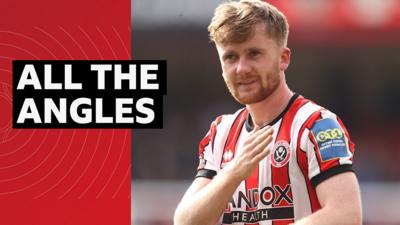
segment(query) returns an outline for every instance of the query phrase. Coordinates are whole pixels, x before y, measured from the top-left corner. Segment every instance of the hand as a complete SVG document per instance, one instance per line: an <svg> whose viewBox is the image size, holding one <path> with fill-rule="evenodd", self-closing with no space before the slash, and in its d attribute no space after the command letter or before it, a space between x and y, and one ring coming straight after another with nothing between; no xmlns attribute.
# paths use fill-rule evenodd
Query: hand
<svg viewBox="0 0 400 225"><path fill-rule="evenodd" d="M236 150L235 156L233 160L224 167L225 171L230 172L234 179L237 179L241 181L245 179L250 176L260 161L266 157L270 153L270 149L266 147L271 143L272 139L273 130L269 125L260 129L256 129L251 132L241 148Z"/></svg>

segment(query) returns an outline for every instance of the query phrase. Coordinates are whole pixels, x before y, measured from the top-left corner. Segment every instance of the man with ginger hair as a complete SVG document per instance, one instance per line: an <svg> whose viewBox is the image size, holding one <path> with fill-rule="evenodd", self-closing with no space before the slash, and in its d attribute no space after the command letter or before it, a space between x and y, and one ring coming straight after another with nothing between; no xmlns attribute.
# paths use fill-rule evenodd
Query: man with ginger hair
<svg viewBox="0 0 400 225"><path fill-rule="evenodd" d="M334 113L291 91L286 84L285 72L290 62L290 50L287 45L289 27L285 16L275 7L259 0L243 0L223 3L216 9L215 14L208 28L211 40L215 43L221 64L225 83L233 97L245 107L232 114L219 116L212 123L209 131L199 145L199 164L196 177L179 204L175 212L174 221L175 225L209 225L222 224L253 225L316 224L320 225L337 224L362 224L361 202L358 181L352 168L354 151L354 146L346 129L342 122Z"/></svg>

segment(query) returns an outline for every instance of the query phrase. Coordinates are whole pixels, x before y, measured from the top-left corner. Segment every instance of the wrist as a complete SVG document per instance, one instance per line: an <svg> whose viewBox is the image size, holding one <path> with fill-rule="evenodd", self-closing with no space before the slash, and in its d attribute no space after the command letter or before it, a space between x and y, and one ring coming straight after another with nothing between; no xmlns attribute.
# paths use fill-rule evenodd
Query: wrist
<svg viewBox="0 0 400 225"><path fill-rule="evenodd" d="M221 175L221 176L225 176L227 180L233 182L238 185L244 180L243 176L241 176L238 170L237 171L233 165L233 163L229 163L220 171Z"/></svg>

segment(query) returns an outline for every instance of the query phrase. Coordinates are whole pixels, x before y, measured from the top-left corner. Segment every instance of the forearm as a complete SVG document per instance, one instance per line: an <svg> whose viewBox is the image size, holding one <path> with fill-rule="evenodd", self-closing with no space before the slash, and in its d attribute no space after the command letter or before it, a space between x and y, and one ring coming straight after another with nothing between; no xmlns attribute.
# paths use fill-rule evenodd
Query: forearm
<svg viewBox="0 0 400 225"><path fill-rule="evenodd" d="M273 129L268 126L251 132L241 148L237 149L234 159L227 164L211 181L207 180L207 183L201 183L205 180L196 180L199 182L193 184L189 189L178 206L175 213L174 220L175 225L214 225L217 223L228 203L231 199L235 191L241 182L252 174L259 162L269 154L268 144L272 141L272 137Z"/></svg>
<svg viewBox="0 0 400 225"><path fill-rule="evenodd" d="M205 187L195 194L183 199L175 211L174 222L175 225L212 225L216 224L231 198L238 185L240 184L241 180L236 178L228 171L221 170L219 174Z"/></svg>

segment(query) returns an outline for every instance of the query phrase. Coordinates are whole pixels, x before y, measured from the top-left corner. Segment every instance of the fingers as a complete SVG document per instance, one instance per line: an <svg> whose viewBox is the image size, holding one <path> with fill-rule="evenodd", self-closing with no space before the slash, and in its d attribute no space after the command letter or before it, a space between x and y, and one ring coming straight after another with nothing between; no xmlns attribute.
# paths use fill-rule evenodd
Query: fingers
<svg viewBox="0 0 400 225"><path fill-rule="evenodd" d="M246 145L251 144L262 132L267 130L267 127L261 129L259 128L254 128L249 134L247 138L244 143Z"/></svg>
<svg viewBox="0 0 400 225"><path fill-rule="evenodd" d="M245 144L249 144L256 140L260 135L261 134L265 133L266 132L271 132L273 131L271 127L272 126L266 126L262 128L256 128L252 130L249 134L249 136L248 136L246 141Z"/></svg>
<svg viewBox="0 0 400 225"><path fill-rule="evenodd" d="M264 159L265 157L269 155L270 151L270 149L266 147L261 151L261 152L252 159L255 163L257 163Z"/></svg>
<svg viewBox="0 0 400 225"><path fill-rule="evenodd" d="M253 151L251 152L251 156L252 158L256 158L258 155L263 154L261 155L267 154L269 153L264 150L268 148L266 147L271 143L272 139L272 134L269 134L268 136L264 138L261 142L257 144L253 147Z"/></svg>
<svg viewBox="0 0 400 225"><path fill-rule="evenodd" d="M258 145L260 145L269 144L270 140L268 143L264 141L266 140L268 136L272 136L273 132L273 129L269 126L267 126L257 131L249 136L248 143L245 144L248 144L250 148L256 149Z"/></svg>
<svg viewBox="0 0 400 225"><path fill-rule="evenodd" d="M269 154L269 151L265 150L272 140L273 129L269 126L267 126L252 133L248 138L247 143L244 144L243 149L242 148L240 152L242 152L249 162L256 163L261 160L267 155ZM257 162L254 161L255 158Z"/></svg>
<svg viewBox="0 0 400 225"><path fill-rule="evenodd" d="M270 151L267 147L273 140L273 130L271 126L267 126L260 129L259 128L252 131L247 138L243 146L237 150L236 154L232 163L227 165L231 167L224 167L226 168L230 168L238 174L243 179L244 179L251 175L252 172L257 164L268 155Z"/></svg>

